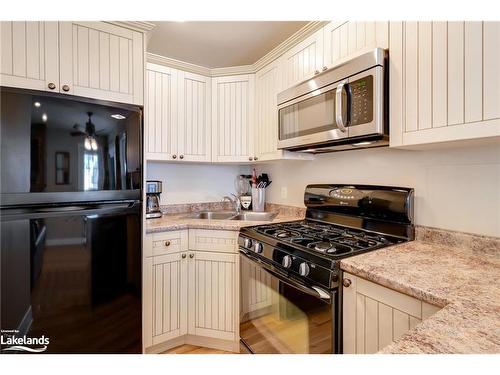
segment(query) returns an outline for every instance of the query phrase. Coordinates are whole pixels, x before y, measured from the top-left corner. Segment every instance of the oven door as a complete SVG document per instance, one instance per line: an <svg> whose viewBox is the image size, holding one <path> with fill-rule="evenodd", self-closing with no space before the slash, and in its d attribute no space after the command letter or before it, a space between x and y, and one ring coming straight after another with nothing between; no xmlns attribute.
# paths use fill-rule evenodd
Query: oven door
<svg viewBox="0 0 500 375"><path fill-rule="evenodd" d="M337 352L335 346L335 315L336 293L328 292L316 287L307 286L285 276L268 264L253 258L251 254L241 253L241 268L240 335L242 343L251 353L262 354L276 354L280 353L291 354L324 354Z"/></svg>

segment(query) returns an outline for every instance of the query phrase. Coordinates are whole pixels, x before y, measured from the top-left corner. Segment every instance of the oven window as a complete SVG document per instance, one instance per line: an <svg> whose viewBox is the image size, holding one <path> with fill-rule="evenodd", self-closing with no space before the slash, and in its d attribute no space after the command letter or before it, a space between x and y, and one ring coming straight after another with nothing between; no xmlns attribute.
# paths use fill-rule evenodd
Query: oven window
<svg viewBox="0 0 500 375"><path fill-rule="evenodd" d="M280 109L279 112L279 134L280 140L284 140L330 130L338 128L335 121L335 89Z"/></svg>
<svg viewBox="0 0 500 375"><path fill-rule="evenodd" d="M305 354L310 353L321 354L332 353L332 308L330 304L314 296L310 295L283 282L268 273L258 265L242 257L241 270L241 286L240 335L245 344L256 354L275 354L279 353L298 354Z"/></svg>

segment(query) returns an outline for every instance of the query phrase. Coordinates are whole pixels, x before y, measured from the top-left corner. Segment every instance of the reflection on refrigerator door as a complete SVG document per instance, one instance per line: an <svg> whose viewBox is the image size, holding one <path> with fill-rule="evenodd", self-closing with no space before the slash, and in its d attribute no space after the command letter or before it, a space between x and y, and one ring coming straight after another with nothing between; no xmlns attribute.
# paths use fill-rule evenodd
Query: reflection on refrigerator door
<svg viewBox="0 0 500 375"><path fill-rule="evenodd" d="M21 329L31 337L48 337L50 341L46 352L59 353L138 353L142 352L141 339L141 325L140 214L129 214L104 216L67 214L59 217L44 217L6 221L2 221L2 329Z"/></svg>

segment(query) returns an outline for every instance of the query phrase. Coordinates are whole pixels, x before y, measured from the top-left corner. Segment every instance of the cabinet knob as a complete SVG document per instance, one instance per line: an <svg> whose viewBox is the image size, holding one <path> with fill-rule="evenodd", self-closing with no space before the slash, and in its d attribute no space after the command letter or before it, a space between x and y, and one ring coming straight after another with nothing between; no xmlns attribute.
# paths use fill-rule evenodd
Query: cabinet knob
<svg viewBox="0 0 500 375"><path fill-rule="evenodd" d="M51 81L48 85L48 87L50 90L54 90L56 87L57 86L53 83Z"/></svg>
<svg viewBox="0 0 500 375"><path fill-rule="evenodd" d="M179 158L182 159L184 158L184 155L180 155Z"/></svg>
<svg viewBox="0 0 500 375"><path fill-rule="evenodd" d="M190 254L189 255L190 258L194 258L194 253L192 253Z"/></svg>
<svg viewBox="0 0 500 375"><path fill-rule="evenodd" d="M254 159L251 157L249 157L249 161L252 161Z"/></svg>
<svg viewBox="0 0 500 375"><path fill-rule="evenodd" d="M319 70L315 70L314 74L316 75L319 74Z"/></svg>
<svg viewBox="0 0 500 375"><path fill-rule="evenodd" d="M63 91L68 92L70 89L71 88L67 85L63 85L62 87Z"/></svg>
<svg viewBox="0 0 500 375"><path fill-rule="evenodd" d="M176 153L175 155L174 153L172 156L173 159L176 159L177 157Z"/></svg>
<svg viewBox="0 0 500 375"><path fill-rule="evenodd" d="M253 160L256 161L258 160L258 157L254 157Z"/></svg>
<svg viewBox="0 0 500 375"><path fill-rule="evenodd" d="M343 281L343 286L347 288L348 287L352 284L351 280L347 278L344 278Z"/></svg>
<svg viewBox="0 0 500 375"><path fill-rule="evenodd" d="M170 244L170 241L166 240L168 241L165 241L164 245L167 247L170 246L171 242Z"/></svg>
<svg viewBox="0 0 500 375"><path fill-rule="evenodd" d="M325 71L327 70L327 66L323 66L322 70Z"/></svg>
<svg viewBox="0 0 500 375"><path fill-rule="evenodd" d="M185 259L186 258L186 254L184 253L181 255L182 259Z"/></svg>

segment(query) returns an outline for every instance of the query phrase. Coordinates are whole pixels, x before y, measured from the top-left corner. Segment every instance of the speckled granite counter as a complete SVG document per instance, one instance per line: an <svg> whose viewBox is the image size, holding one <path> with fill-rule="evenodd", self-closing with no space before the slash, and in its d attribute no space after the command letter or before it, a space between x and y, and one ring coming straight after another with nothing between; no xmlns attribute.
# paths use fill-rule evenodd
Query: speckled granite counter
<svg viewBox="0 0 500 375"><path fill-rule="evenodd" d="M169 231L192 228L203 229L226 230L232 230L237 231L242 227L271 223L282 222L302 219L305 213L305 209L296 207L276 205L274 204L266 204L266 212L278 212L277 217L271 221L254 221L222 220L196 219L188 217L190 213L209 209L214 210L228 209L228 206L215 203L203 204L177 205L166 211L172 211L176 213L165 214L160 218L146 220L146 233L162 232ZM181 211L186 211L188 212L178 213Z"/></svg>
<svg viewBox="0 0 500 375"><path fill-rule="evenodd" d="M349 258L342 260L341 267L346 271L379 284L444 308L418 325L393 343L381 350L381 353L500 353L500 239L419 227L417 231L417 240Z"/></svg>

